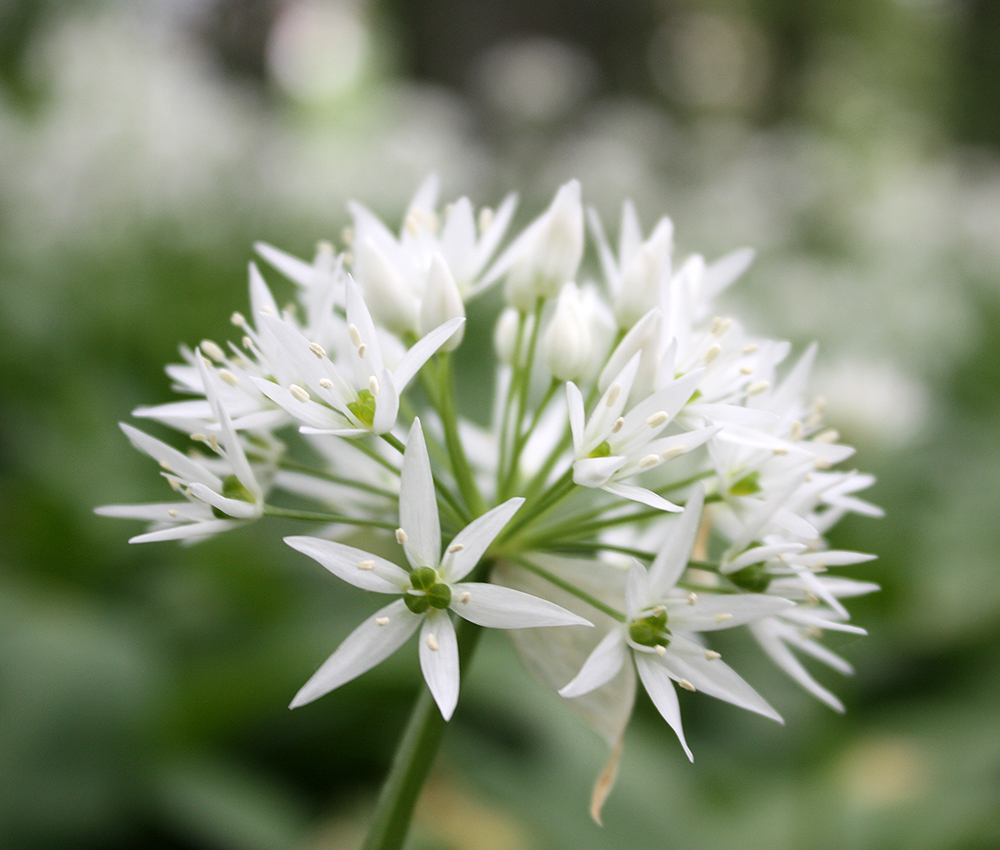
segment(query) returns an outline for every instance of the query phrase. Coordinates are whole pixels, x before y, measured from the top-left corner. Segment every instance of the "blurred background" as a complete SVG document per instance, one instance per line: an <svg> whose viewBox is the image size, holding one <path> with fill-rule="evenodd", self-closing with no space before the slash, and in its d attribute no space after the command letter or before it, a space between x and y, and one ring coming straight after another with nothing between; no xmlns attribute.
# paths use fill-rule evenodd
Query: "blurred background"
<svg viewBox="0 0 1000 850"><path fill-rule="evenodd" d="M787 719L784 728L699 695L682 701L693 766L643 695L627 737L620 779L597 828L586 813L591 783L605 760L602 745L557 698L528 680L503 635L488 635L475 659L411 838L420 850L603 850L607 848L993 848L1000 845L1000 499L1000 6L991 0L282 0L204 0L128 2L0 1L0 847L15 850L275 850L355 847L418 685L417 665L405 652L327 698L291 714L288 699L357 620L358 596L288 551L279 538L297 528L260 524L196 546L125 544L137 525L93 516L94 505L165 498L151 461L131 449L116 425L137 405L172 400L163 364L177 360L177 344L230 337L229 313L246 309L246 265L257 238L309 258L318 239L339 239L349 197L370 205L395 228L412 193L430 170L441 174L445 197L495 205L510 188L521 191L520 225L542 208L560 183L573 176L614 233L623 198L632 196L648 229L663 212L675 218L680 254L756 246L759 258L727 305L756 332L822 346L815 388L829 399L828 417L880 481L867 495L887 510L884 520L850 518L837 527L832 543L880 555L848 573L885 589L850 606L869 638L831 641L858 669L852 680L816 672L849 706L837 716L753 656L734 662Z"/></svg>

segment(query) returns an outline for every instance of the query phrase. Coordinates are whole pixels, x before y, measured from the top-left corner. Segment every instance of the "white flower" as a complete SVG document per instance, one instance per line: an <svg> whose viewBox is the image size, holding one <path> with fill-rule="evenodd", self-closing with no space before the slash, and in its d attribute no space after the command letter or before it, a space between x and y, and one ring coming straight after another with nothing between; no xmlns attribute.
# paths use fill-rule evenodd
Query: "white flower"
<svg viewBox="0 0 1000 850"><path fill-rule="evenodd" d="M404 455L400 495L400 528L396 533L411 567L409 571L375 555L338 543L311 537L288 537L286 543L311 557L340 578L366 590L401 596L362 623L343 643L296 695L290 707L304 705L362 674L387 658L420 627L420 662L424 677L445 719L449 719L457 703L459 687L459 662L456 634L448 610L480 626L502 629L592 624L550 602L511 589L487 583L461 581L475 568L491 543L525 500L512 498L473 521L455 537L443 554L434 483L420 423L415 419Z"/></svg>
<svg viewBox="0 0 1000 850"><path fill-rule="evenodd" d="M637 353L626 365L600 399L586 424L583 395L575 384L567 383L567 396L574 449L573 478L578 485L595 488L666 511L679 511L679 507L652 491L623 480L658 467L663 463L702 445L718 431L717 427L704 428L672 436L658 437L693 393L701 373L683 376L667 387L636 404L623 416L641 360Z"/></svg>
<svg viewBox="0 0 1000 850"><path fill-rule="evenodd" d="M305 433L322 433L343 436L355 436L365 433L386 434L394 427L398 413L400 394L424 364L464 323L464 318L454 318L427 334L406 352L396 369L391 372L385 365L376 327L356 284L349 276L346 283L347 330L352 344L348 355L349 369L341 368L330 360L322 346L310 341L285 321L268 313L261 314L264 326L278 345L292 372L300 376L301 383L293 383L286 387L258 377L254 382L261 392L301 422Z"/></svg>
<svg viewBox="0 0 1000 850"><path fill-rule="evenodd" d="M693 494L667 542L648 571L635 561L628 575L626 590L626 622L611 630L589 656L577 676L558 692L565 697L581 696L606 684L618 673L631 654L643 685L662 716L676 733L689 759L694 759L683 735L679 705L673 681L690 691L698 690L781 722L781 718L753 688L698 640L697 633L719 630L753 622L792 606L787 600L757 595L690 594L675 587L686 567L700 522L704 491L699 486Z"/></svg>

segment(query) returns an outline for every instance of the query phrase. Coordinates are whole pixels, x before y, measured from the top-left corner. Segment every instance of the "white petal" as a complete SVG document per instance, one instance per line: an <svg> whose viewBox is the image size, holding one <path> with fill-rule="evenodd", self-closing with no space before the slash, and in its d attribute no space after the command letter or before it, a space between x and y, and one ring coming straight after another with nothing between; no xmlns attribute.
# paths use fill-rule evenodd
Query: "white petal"
<svg viewBox="0 0 1000 850"><path fill-rule="evenodd" d="M380 391L376 401L372 427L373 433L380 435L388 433L395 425L399 408L399 393L387 368L383 368L381 374L378 378L381 383Z"/></svg>
<svg viewBox="0 0 1000 850"><path fill-rule="evenodd" d="M582 448L585 418L584 400L581 391L573 382L567 382L566 390L570 424L575 453L579 453Z"/></svg>
<svg viewBox="0 0 1000 850"><path fill-rule="evenodd" d="M645 568L638 561L634 560L629 572L626 583L625 595L626 599L626 609L629 617L634 618L645 608L654 601L659 601L659 599L651 600L649 576Z"/></svg>
<svg viewBox="0 0 1000 850"><path fill-rule="evenodd" d="M605 685L615 677L627 660L628 653L622 628L615 627L605 636L590 654L577 674L569 683L559 690L560 695L567 698L579 697Z"/></svg>
<svg viewBox="0 0 1000 850"><path fill-rule="evenodd" d="M313 265L268 244L263 242L256 242L253 249L273 267L290 280L305 288L311 287L315 281L316 274Z"/></svg>
<svg viewBox="0 0 1000 850"><path fill-rule="evenodd" d="M171 540L193 540L201 537L205 537L235 528L240 524L238 520L212 520L203 522L196 522L157 530L138 535L129 539L129 543L136 543L157 542Z"/></svg>
<svg viewBox="0 0 1000 850"><path fill-rule="evenodd" d="M333 574L355 586L378 593L399 593L410 586L409 573L397 565L377 556L344 544L309 536L293 536L284 538L285 542L294 549L312 558Z"/></svg>
<svg viewBox="0 0 1000 850"><path fill-rule="evenodd" d="M479 562L483 554L524 502L524 498L516 497L507 501L474 520L457 534L442 559L442 574L446 581L459 581L469 574Z"/></svg>
<svg viewBox="0 0 1000 850"><path fill-rule="evenodd" d="M517 590L487 583L472 582L452 584L451 609L461 617L484 627L508 629L576 625L592 626L590 622L552 602Z"/></svg>
<svg viewBox="0 0 1000 850"><path fill-rule="evenodd" d="M419 418L415 418L410 431L402 465L400 492L400 525L407 537L405 548L407 556L415 567L439 567L441 552L440 528L435 489L430 464Z"/></svg>
<svg viewBox="0 0 1000 850"><path fill-rule="evenodd" d="M283 409L297 420L307 426L322 432L351 428L352 423L344 416L323 405L309 399L303 402L293 396L289 390L273 382L254 377L252 381L265 396Z"/></svg>
<svg viewBox="0 0 1000 850"><path fill-rule="evenodd" d="M445 720L449 720L457 704L459 689L459 658L457 640L453 625L447 612L432 609L425 617L420 636L419 654L421 667L426 682Z"/></svg>
<svg viewBox="0 0 1000 850"><path fill-rule="evenodd" d="M627 461L626 457L616 456L606 456L604 457L587 457L576 460L573 465L573 478L575 483L581 486L595 488L602 487L610 480L611 476L621 468Z"/></svg>
<svg viewBox="0 0 1000 850"><path fill-rule="evenodd" d="M196 461L159 440L125 423L120 423L120 427L129 439L138 449L154 459L167 471L187 482L199 482L215 490L221 490L222 484L220 479Z"/></svg>
<svg viewBox="0 0 1000 850"><path fill-rule="evenodd" d="M260 506L246 501L226 497L199 483L194 483L189 486L192 496L218 509L229 517L241 519L249 519L259 516L262 511Z"/></svg>
<svg viewBox="0 0 1000 850"><path fill-rule="evenodd" d="M419 370L434 353L458 331L465 321L465 317L455 317L426 334L406 352L393 374L393 379L398 392L402 392Z"/></svg>
<svg viewBox="0 0 1000 850"><path fill-rule="evenodd" d="M664 667L678 679L686 679L697 689L709 695L783 723L782 718L762 697L731 668L719 659L709 660L705 657L705 648L699 644L674 636L662 661Z"/></svg>
<svg viewBox="0 0 1000 850"><path fill-rule="evenodd" d="M641 503L656 509L668 512L679 512L683 510L681 507L669 501L650 490L636 485L627 484L619 481L610 481L602 485L601 489L620 497Z"/></svg>
<svg viewBox="0 0 1000 850"><path fill-rule="evenodd" d="M763 624L750 626L753 633L763 648L777 665L791 678L808 692L828 705L836 711L844 714L845 708L842 702L831 692L822 686L816 681L782 641Z"/></svg>
<svg viewBox="0 0 1000 850"><path fill-rule="evenodd" d="M371 669L398 649L413 633L424 618L409 611L400 598L375 613L352 632L299 691L289 706L295 708L308 703L320 697ZM384 625L379 625L378 621L388 619Z"/></svg>
<svg viewBox="0 0 1000 850"><path fill-rule="evenodd" d="M730 628L759 620L772 615L791 611L795 606L794 602L779 597L761 594L721 594L699 593L694 605L684 604L669 608L668 627L689 631L704 632Z"/></svg>
<svg viewBox="0 0 1000 850"><path fill-rule="evenodd" d="M704 486L699 482L692 491L682 515L677 519L672 521L670 535L654 559L649 570L651 594L661 599L676 583L685 569L690 558L700 523L704 499Z"/></svg>
<svg viewBox="0 0 1000 850"><path fill-rule="evenodd" d="M693 755L685 740L682 727L679 704L673 684L666 670L658 660L643 653L634 653L635 663L644 686L655 706L677 735L689 759L693 762Z"/></svg>

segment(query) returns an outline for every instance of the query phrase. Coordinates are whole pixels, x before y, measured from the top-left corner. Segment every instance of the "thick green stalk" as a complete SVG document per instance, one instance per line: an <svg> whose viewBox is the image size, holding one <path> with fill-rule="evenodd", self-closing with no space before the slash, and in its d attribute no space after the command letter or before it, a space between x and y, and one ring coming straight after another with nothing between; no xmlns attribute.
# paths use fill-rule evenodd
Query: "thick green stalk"
<svg viewBox="0 0 1000 850"><path fill-rule="evenodd" d="M447 723L443 718L427 686L423 685L406 730L398 748L377 802L371 825L361 850L400 850L405 842L416 803L431 768ZM464 671L483 629L463 619L456 626L460 652L460 669Z"/></svg>

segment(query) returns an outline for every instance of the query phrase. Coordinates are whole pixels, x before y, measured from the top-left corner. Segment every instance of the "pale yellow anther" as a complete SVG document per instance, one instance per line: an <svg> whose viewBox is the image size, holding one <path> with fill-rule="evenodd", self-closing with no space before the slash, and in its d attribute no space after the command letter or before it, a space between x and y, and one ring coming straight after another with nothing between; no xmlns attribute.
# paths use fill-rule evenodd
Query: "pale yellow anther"
<svg viewBox="0 0 1000 850"><path fill-rule="evenodd" d="M614 424L611 430L611 434L617 434L624 427L625 421L624 417L619 417Z"/></svg>
<svg viewBox="0 0 1000 850"><path fill-rule="evenodd" d="M231 386L235 387L239 385L239 380L234 373L227 369L220 369L218 373L219 376L222 381Z"/></svg>
<svg viewBox="0 0 1000 850"><path fill-rule="evenodd" d="M770 382L765 380L760 380L750 384L747 389L748 396L753 396L761 393L767 390L770 386Z"/></svg>
<svg viewBox="0 0 1000 850"><path fill-rule="evenodd" d="M720 336L728 330L732 325L732 319L730 318L714 317L711 327L711 333L715 336Z"/></svg>
<svg viewBox="0 0 1000 850"><path fill-rule="evenodd" d="M171 488L179 493L181 490L181 486L179 482L175 479L169 477L168 481Z"/></svg>
<svg viewBox="0 0 1000 850"><path fill-rule="evenodd" d="M650 454L643 457L638 463L639 469L648 469L658 465L661 461L660 455L655 454Z"/></svg>
<svg viewBox="0 0 1000 850"><path fill-rule="evenodd" d="M246 320L242 313L235 311L231 314L230 320L233 325L238 327L242 327L246 325Z"/></svg>
<svg viewBox="0 0 1000 850"><path fill-rule="evenodd" d="M395 532L395 536L398 543L401 545L406 543L408 539L406 532L401 528L397 528Z"/></svg>
<svg viewBox="0 0 1000 850"><path fill-rule="evenodd" d="M200 347L202 352L216 362L222 362L225 358L224 352L222 350L218 345L210 340L202 340Z"/></svg>
<svg viewBox="0 0 1000 850"><path fill-rule="evenodd" d="M660 456L664 461L670 460L687 452L687 447L683 445L676 445L662 452Z"/></svg>
<svg viewBox="0 0 1000 850"><path fill-rule="evenodd" d="M319 380L319 384L322 388L327 390L332 389L334 385L332 381L328 378L323 378Z"/></svg>
<svg viewBox="0 0 1000 850"><path fill-rule="evenodd" d="M693 592L688 592L687 599L688 604L693 606L697 603L698 599L697 593Z"/></svg>
<svg viewBox="0 0 1000 850"><path fill-rule="evenodd" d="M467 604L471 599L471 592L465 591L460 595L459 600L461 604Z"/></svg>
<svg viewBox="0 0 1000 850"><path fill-rule="evenodd" d="M807 591L806 596L808 602L813 605L818 605L820 602L819 598L814 594Z"/></svg>
<svg viewBox="0 0 1000 850"><path fill-rule="evenodd" d="M722 350L720 345L717 343L713 343L706 351L703 357L704 362L707 364L711 363L719 354Z"/></svg>
<svg viewBox="0 0 1000 850"><path fill-rule="evenodd" d="M204 433L196 432L189 435L191 440L197 442L207 442L208 438Z"/></svg>
<svg viewBox="0 0 1000 850"><path fill-rule="evenodd" d="M453 554L463 550L465 548L463 543L452 543L447 549L448 552Z"/></svg>
<svg viewBox="0 0 1000 850"><path fill-rule="evenodd" d="M158 461L161 468L167 471L171 471L171 465L166 459L162 459Z"/></svg>
<svg viewBox="0 0 1000 850"><path fill-rule="evenodd" d="M349 336L352 344L356 347L360 346L363 343L357 326L352 323L348 325Z"/></svg>
<svg viewBox="0 0 1000 850"><path fill-rule="evenodd" d="M290 394L298 401L302 403L307 402L310 398L308 391L302 387L296 384L292 384L289 388Z"/></svg>
<svg viewBox="0 0 1000 850"><path fill-rule="evenodd" d="M733 618L733 614L729 613L722 613L715 615L714 619L718 623L725 622Z"/></svg>
<svg viewBox="0 0 1000 850"><path fill-rule="evenodd" d="M335 252L333 244L329 240L321 239L316 242L315 249L317 253L329 257L333 256Z"/></svg>
<svg viewBox="0 0 1000 850"><path fill-rule="evenodd" d="M248 350L252 348L253 344L252 339L248 336L243 336L241 340L241 344Z"/></svg>
<svg viewBox="0 0 1000 850"><path fill-rule="evenodd" d="M439 645L436 636L432 633L427 635L426 644L430 650L435 651L439 651Z"/></svg>
<svg viewBox="0 0 1000 850"><path fill-rule="evenodd" d="M666 613L666 607L663 605L658 605L653 608L651 612L652 616L656 617L662 614Z"/></svg>
<svg viewBox="0 0 1000 850"><path fill-rule="evenodd" d="M751 375L754 371L753 367L749 366L742 366L739 371L741 375L747 376Z"/></svg>
<svg viewBox="0 0 1000 850"><path fill-rule="evenodd" d="M357 347L357 351L359 358L364 359L367 348L366 344L363 343Z"/></svg>
<svg viewBox="0 0 1000 850"><path fill-rule="evenodd" d="M818 470L826 470L830 469L832 465L830 461L826 459L822 458L817 458L814 462L814 467Z"/></svg>
<svg viewBox="0 0 1000 850"><path fill-rule="evenodd" d="M705 650L705 657L707 661L717 660L721 658L721 654L716 651L712 650Z"/></svg>
<svg viewBox="0 0 1000 850"><path fill-rule="evenodd" d="M309 347L310 351L318 358L322 358L326 355L326 351L322 346L315 342L310 342Z"/></svg>
<svg viewBox="0 0 1000 850"><path fill-rule="evenodd" d="M378 626L384 626L388 625L389 621L389 617L385 616L381 617L377 617L375 621Z"/></svg>
<svg viewBox="0 0 1000 850"><path fill-rule="evenodd" d="M213 451L218 452L219 448L218 435L214 433L210 436L209 443Z"/></svg>
<svg viewBox="0 0 1000 850"><path fill-rule="evenodd" d="M616 383L611 386L607 394L605 403L607 407L611 407L616 403L621 391L621 385Z"/></svg>
<svg viewBox="0 0 1000 850"><path fill-rule="evenodd" d="M815 572L821 572L826 571L827 567L828 567L827 563L823 561L820 561L813 564L810 569Z"/></svg>
<svg viewBox="0 0 1000 850"><path fill-rule="evenodd" d="M783 563L787 564L788 562L787 555L784 553L780 553L777 555L777 559Z"/></svg>
<svg viewBox="0 0 1000 850"><path fill-rule="evenodd" d="M380 393L380 384L377 378L373 374L369 379L368 383L370 392L373 397L377 397Z"/></svg>
<svg viewBox="0 0 1000 850"><path fill-rule="evenodd" d="M654 428L658 427L666 423L669 418L668 414L664 411L660 411L653 414L647 418L646 422L649 427Z"/></svg>
<svg viewBox="0 0 1000 850"><path fill-rule="evenodd" d="M788 454L789 450L783 447L777 447L772 450L775 456L784 456Z"/></svg>
<svg viewBox="0 0 1000 850"><path fill-rule="evenodd" d="M789 436L792 441L800 441L804 435L804 428L802 422L796 419L792 424Z"/></svg>
<svg viewBox="0 0 1000 850"><path fill-rule="evenodd" d="M759 348L758 344L750 343L743 347L742 352L744 354L750 354L756 352Z"/></svg>
<svg viewBox="0 0 1000 850"><path fill-rule="evenodd" d="M345 226L341 232L341 238L344 244L349 247L353 246L355 235L354 229L349 226Z"/></svg>
<svg viewBox="0 0 1000 850"><path fill-rule="evenodd" d="M839 432L834 429L829 429L817 435L813 438L814 442L830 444L835 443L839 440L840 436Z"/></svg>
<svg viewBox="0 0 1000 850"><path fill-rule="evenodd" d="M687 690L691 692L695 692L696 690L695 686L691 682L683 678L678 681L678 685Z"/></svg>
<svg viewBox="0 0 1000 850"><path fill-rule="evenodd" d="M816 626L810 626L802 631L803 636L813 639L818 639L823 637L823 630Z"/></svg>
<svg viewBox="0 0 1000 850"><path fill-rule="evenodd" d="M375 566L375 560L367 559L369 560L364 560L358 563L357 568L362 571L369 571L373 570Z"/></svg>
<svg viewBox="0 0 1000 850"><path fill-rule="evenodd" d="M168 511L168 515L173 518L177 518L179 516L179 512L175 509L169 509Z"/></svg>
<svg viewBox="0 0 1000 850"><path fill-rule="evenodd" d="M261 308L261 312L271 315L276 315L274 308L270 305L266 305Z"/></svg>
<svg viewBox="0 0 1000 850"><path fill-rule="evenodd" d="M655 647L655 651L659 657L664 657L666 653L666 649L665 646L657 644Z"/></svg>

